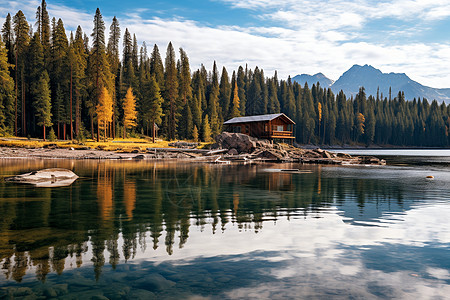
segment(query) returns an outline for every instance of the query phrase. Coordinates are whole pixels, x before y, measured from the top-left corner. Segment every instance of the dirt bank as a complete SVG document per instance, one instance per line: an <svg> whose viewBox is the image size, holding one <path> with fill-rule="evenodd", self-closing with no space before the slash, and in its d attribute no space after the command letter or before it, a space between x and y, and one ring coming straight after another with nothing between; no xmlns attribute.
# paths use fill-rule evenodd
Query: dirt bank
<svg viewBox="0 0 450 300"><path fill-rule="evenodd" d="M85 147L81 149L52 147L42 148L16 148L0 147L0 158L36 158L59 159L103 159L126 160L171 160L176 159L203 162L224 163L239 163L294 162L314 164L329 164L352 165L362 164L379 165L384 165L386 161L373 157L358 156L354 157L347 154L335 153L320 149L305 149L256 139L243 134L226 132L216 136L216 142L211 149L195 149L196 145L184 142L172 143L170 148L150 148L127 151L107 151Z"/></svg>

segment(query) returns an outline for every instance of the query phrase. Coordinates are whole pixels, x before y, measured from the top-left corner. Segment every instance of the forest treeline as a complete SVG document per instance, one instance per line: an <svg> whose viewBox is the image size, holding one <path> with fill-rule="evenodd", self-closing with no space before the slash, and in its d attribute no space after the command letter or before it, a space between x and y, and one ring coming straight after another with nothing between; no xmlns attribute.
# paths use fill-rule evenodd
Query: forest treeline
<svg viewBox="0 0 450 300"><path fill-rule="evenodd" d="M449 146L450 105L418 98L407 102L403 93L366 95L363 86L357 95L348 99L342 91L337 95L317 84L302 86L290 79L279 80L276 72L272 77L266 77L262 69L242 66L230 73L223 67L220 73L215 61L210 72L203 65L197 70L191 71L187 53L180 47L178 57L172 43L168 44L164 61L156 44L149 51L145 42L139 45L136 36L125 29L123 36L116 16L112 20L107 41L105 24L99 9L95 12L93 33L85 33L81 27L67 36L62 19L50 18L44 0L37 9L35 25L29 24L23 12L19 11L13 16L7 15L1 31L0 56L0 135L43 137L47 134L62 139L102 139L126 136L126 132L153 136L155 123L159 128L158 133L166 139L185 139L209 141L223 130L223 122L232 117L283 112L296 122L295 133L297 142L307 144L367 144L409 146ZM121 36L123 45L122 53L118 50Z"/></svg>

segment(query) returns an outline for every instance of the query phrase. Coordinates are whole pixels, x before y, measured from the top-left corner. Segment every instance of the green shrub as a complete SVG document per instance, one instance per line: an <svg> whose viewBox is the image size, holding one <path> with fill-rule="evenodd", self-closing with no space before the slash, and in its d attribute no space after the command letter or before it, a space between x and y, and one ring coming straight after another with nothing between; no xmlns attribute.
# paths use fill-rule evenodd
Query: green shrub
<svg viewBox="0 0 450 300"><path fill-rule="evenodd" d="M57 138L54 130L53 127L52 127L48 135L48 140L51 141L56 141Z"/></svg>

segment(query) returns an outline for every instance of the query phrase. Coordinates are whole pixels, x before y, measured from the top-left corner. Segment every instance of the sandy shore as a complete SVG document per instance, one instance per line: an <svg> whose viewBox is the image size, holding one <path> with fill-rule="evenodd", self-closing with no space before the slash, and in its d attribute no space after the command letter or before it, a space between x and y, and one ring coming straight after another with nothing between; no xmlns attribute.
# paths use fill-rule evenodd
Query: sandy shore
<svg viewBox="0 0 450 300"><path fill-rule="evenodd" d="M160 158L151 153L119 153L112 151L108 151L89 149L91 150L74 150L62 148L49 149L41 148L32 149L22 148L16 148L0 147L0 158L31 158L76 159L153 159Z"/></svg>

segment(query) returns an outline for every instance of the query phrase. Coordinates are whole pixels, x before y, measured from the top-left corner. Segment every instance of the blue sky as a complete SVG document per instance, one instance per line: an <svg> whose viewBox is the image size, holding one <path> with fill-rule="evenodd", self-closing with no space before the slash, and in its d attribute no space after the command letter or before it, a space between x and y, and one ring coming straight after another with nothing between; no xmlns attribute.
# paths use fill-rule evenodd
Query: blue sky
<svg viewBox="0 0 450 300"><path fill-rule="evenodd" d="M157 43L163 56L169 40L176 48L181 47L188 53L193 71L202 64L211 69L214 60L229 71L247 63L252 68L258 66L271 76L276 69L282 79L302 73L314 74L320 72L334 80L354 64L369 64L386 72L406 73L414 80L432 87L450 87L450 0L383 0L379 1L367 0L217 0L182 0L169 1L155 0L151 1L47 0L50 17L62 18L68 31L74 30L79 23L85 32L91 34L94 11L99 6L108 29L112 16L117 16L123 33L126 27L137 36L139 43L146 42L149 48ZM15 14L19 8L23 10L29 22L34 23L35 10L41 1L29 0L0 0L0 15L4 18L8 12Z"/></svg>

